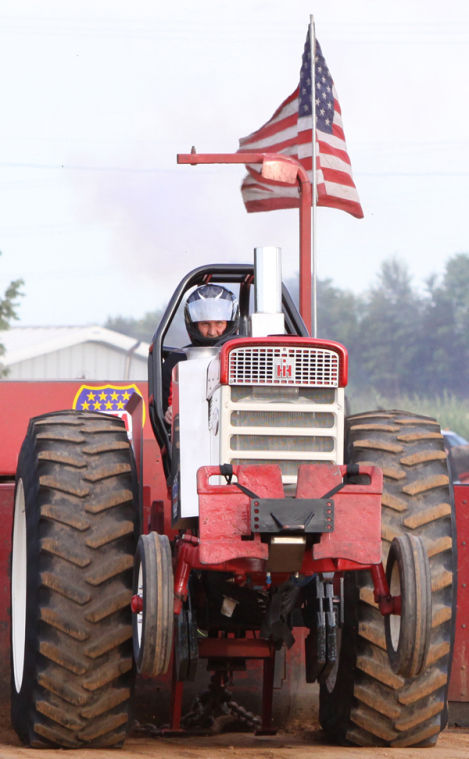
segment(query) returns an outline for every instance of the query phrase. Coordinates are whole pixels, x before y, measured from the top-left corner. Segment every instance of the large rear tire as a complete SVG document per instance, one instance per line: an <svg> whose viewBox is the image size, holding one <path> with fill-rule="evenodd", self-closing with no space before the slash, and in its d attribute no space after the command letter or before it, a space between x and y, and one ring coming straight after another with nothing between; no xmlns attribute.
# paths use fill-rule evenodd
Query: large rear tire
<svg viewBox="0 0 469 759"><path fill-rule="evenodd" d="M134 676L130 603L137 517L136 474L124 424L120 419L102 414L66 411L35 418L30 423L18 462L12 547L12 660L11 708L13 725L23 743L39 747L49 745L64 747L115 746L124 742L129 724Z"/></svg>
<svg viewBox="0 0 469 759"><path fill-rule="evenodd" d="M382 467L384 475L382 514L383 559L385 563L392 539L406 533L421 536L428 555L431 573L432 627L425 668L418 676L408 679L392 670L387 654L384 623L373 597L373 588L369 572L347 573L345 579L345 626L342 631L339 664L332 677L320 687L320 720L323 727L333 739L362 746L418 746L434 744L447 721L446 697L450 672L454 627L456 584L456 546L452 500L443 441L438 424L432 419L399 411L376 411L349 417L347 421L346 463L370 463Z"/></svg>

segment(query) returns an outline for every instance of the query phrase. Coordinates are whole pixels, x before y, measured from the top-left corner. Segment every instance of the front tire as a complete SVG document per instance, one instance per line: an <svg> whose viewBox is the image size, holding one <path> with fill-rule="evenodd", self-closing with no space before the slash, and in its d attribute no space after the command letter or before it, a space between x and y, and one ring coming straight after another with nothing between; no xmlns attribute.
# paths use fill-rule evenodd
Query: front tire
<svg viewBox="0 0 469 759"><path fill-rule="evenodd" d="M133 643L134 657L139 675L154 677L167 673L170 662L173 644L174 600L174 584L171 549L168 537L154 532L139 537L135 560L133 589L134 595L141 599L142 609L133 614Z"/></svg>
<svg viewBox="0 0 469 759"><path fill-rule="evenodd" d="M425 669L431 633L431 578L429 562L423 540L418 536L406 533L393 539L390 547L386 569L386 575L391 596L400 597L401 608L399 614L387 614L384 619L386 646L392 669L396 673L411 679L422 673Z"/></svg>
<svg viewBox="0 0 469 759"><path fill-rule="evenodd" d="M384 563L393 538L407 534L420 536L423 541L430 563L432 608L430 643L424 671L415 678L407 678L393 672L387 655L383 619L374 600L371 579L368 572L345 573L345 626L343 630L339 664L333 680L320 687L320 722L331 738L361 746L417 746L434 744L447 721L446 702L453 644L456 589L456 546L452 500L445 453L439 426L433 419L399 411L376 411L349 417L347 421L346 463L372 464L382 467L384 478L382 505L382 539Z"/></svg>
<svg viewBox="0 0 469 759"><path fill-rule="evenodd" d="M132 455L123 422L118 418L100 414L68 411L31 419L18 462L12 544L12 666L11 709L13 726L23 742L38 747L49 745L62 747L113 746L123 743L129 725L134 673L132 658L130 604L133 561L136 537L136 478Z"/></svg>

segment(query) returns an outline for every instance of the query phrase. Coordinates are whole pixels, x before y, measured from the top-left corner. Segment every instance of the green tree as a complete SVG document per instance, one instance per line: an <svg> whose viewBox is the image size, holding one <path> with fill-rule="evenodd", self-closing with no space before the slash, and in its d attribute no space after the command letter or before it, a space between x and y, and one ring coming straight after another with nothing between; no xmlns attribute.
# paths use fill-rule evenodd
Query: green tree
<svg viewBox="0 0 469 759"><path fill-rule="evenodd" d="M163 313L162 310L157 310L145 313L143 317L139 318L126 317L122 316L110 317L109 316L104 326L109 329L128 335L144 342L150 342Z"/></svg>
<svg viewBox="0 0 469 759"><path fill-rule="evenodd" d="M469 254L459 253L448 259L443 276L440 283L436 277L432 277L427 284L428 291L424 308L420 346L420 363L422 367L421 383L417 389L426 393L430 392L441 395L444 391L466 396L469 382Z"/></svg>
<svg viewBox="0 0 469 759"><path fill-rule="evenodd" d="M317 305L318 337L328 339L336 340L343 343L347 348L356 342L359 324L359 316L361 312L361 297L356 295L351 292L341 289L333 284L331 279L317 280ZM286 281L286 285L296 304L298 305L298 280L293 278Z"/></svg>
<svg viewBox="0 0 469 759"><path fill-rule="evenodd" d="M135 338L144 342L151 342L154 334L164 312L164 308L154 311L145 313L143 317L137 318L118 316L108 318L104 326L109 329L117 331ZM188 338L183 319L182 307L180 306L174 319L172 325L165 338L165 345L177 347L188 343Z"/></svg>
<svg viewBox="0 0 469 759"><path fill-rule="evenodd" d="M17 300L22 294L20 291L21 286L24 284L22 279L12 280L2 296L0 296L0 331L7 330L10 326L11 321L18 318L16 311L18 305ZM1 362L1 358L5 353L5 347L0 343L0 376L5 376L8 370L4 368Z"/></svg>
<svg viewBox="0 0 469 759"><path fill-rule="evenodd" d="M318 308L318 337L336 340L343 343L350 351L355 344L358 336L361 307L361 297L335 286L330 279L318 280L317 286Z"/></svg>
<svg viewBox="0 0 469 759"><path fill-rule="evenodd" d="M349 291L340 289L334 285L330 279L318 280L317 287L318 309L318 337L337 341L343 344L347 350L349 357L349 382L355 386L361 384L362 378L361 339L360 322L363 309L363 298Z"/></svg>
<svg viewBox="0 0 469 759"><path fill-rule="evenodd" d="M366 382L376 390L390 397L414 391L419 341L419 326L421 322L422 306L421 298L413 291L407 266L396 258L392 258L382 263L378 278L377 285L370 290L365 300L364 311L360 320L360 337L362 362Z"/></svg>

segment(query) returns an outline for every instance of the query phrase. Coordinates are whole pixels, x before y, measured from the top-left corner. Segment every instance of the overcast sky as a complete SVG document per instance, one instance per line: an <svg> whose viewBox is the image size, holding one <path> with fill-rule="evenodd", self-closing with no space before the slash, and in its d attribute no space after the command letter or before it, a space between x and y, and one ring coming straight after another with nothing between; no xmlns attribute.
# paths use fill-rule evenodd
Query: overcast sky
<svg viewBox="0 0 469 759"><path fill-rule="evenodd" d="M0 292L13 277L25 280L19 323L29 325L102 323L108 315L139 316L165 303L182 274L201 263L251 260L254 245L277 244L283 248L284 269L289 276L297 267L297 210L246 215L239 190L243 167L177 167L176 152L188 152L193 144L199 152L236 151L239 138L258 128L297 85L309 14L314 13L317 35L339 94L349 154L365 217L360 221L337 209L317 209L318 277L331 279L340 287L361 291L372 285L382 260L395 254L408 263L416 284L422 284L432 272L441 272L449 255L469 249L469 137L468 133L469 3L465 0L394 0L393 4L368 0L236 0L179 0L173 3L157 0L0 0Z"/></svg>

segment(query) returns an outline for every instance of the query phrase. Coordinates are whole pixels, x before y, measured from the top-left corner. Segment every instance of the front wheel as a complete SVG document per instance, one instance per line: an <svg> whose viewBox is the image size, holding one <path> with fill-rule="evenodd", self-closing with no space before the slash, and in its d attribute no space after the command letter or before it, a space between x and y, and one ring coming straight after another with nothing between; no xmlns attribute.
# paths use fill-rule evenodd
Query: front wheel
<svg viewBox="0 0 469 759"><path fill-rule="evenodd" d="M408 678L415 677L424 671L431 636L431 581L429 561L423 540L418 536L407 533L393 539L390 547L386 569L386 575L391 596L400 598L400 613L387 615L384 620L387 651L393 671Z"/></svg>
<svg viewBox="0 0 469 759"><path fill-rule="evenodd" d="M171 547L167 536L153 532L139 537L135 560L133 589L133 602L135 610L133 616L133 642L134 656L139 674L150 677L155 677L167 672L171 658L173 638L174 602L174 586Z"/></svg>

